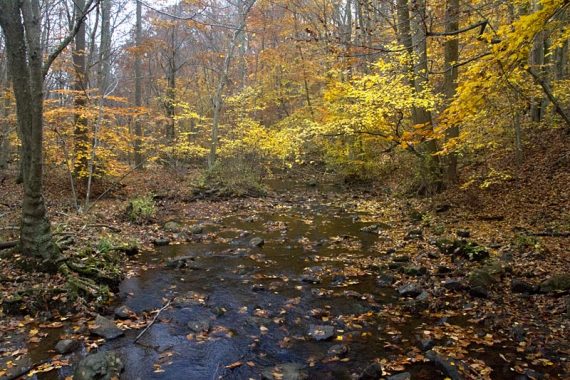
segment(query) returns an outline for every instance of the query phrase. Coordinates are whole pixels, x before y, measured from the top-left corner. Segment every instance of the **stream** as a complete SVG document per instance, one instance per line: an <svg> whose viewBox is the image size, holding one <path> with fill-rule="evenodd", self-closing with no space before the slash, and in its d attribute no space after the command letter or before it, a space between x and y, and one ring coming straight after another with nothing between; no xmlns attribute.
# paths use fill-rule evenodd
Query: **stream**
<svg viewBox="0 0 570 380"><path fill-rule="evenodd" d="M124 281L120 287L120 304L127 306L138 315L155 311L172 301L137 343L132 343L141 330L126 330L125 336L102 344L101 349L116 351L125 366L121 378L129 380L142 379L356 379L377 359L393 360L411 351L419 353L417 336L423 327L438 324L438 319L409 318L395 328L397 317L390 321L382 312L389 305L404 302L391 286L377 283L382 271L369 259L379 235L363 232L362 228L372 224L367 215L344 206L321 189L305 188L288 191L295 193L277 199L271 212L255 213L243 210L229 217L203 222L204 234L213 236L201 242L161 247L137 259L149 269ZM408 371L414 379L441 379L445 377L430 362L419 360L402 368L390 369L383 376ZM513 378L507 363L501 362L496 351L485 351L485 361L493 366L493 379ZM40 346L30 349L31 358L41 358L57 340L58 329ZM36 376L41 379L63 379L72 374L72 366ZM87 353L85 349L71 356L74 362ZM254 238L264 239L261 247L251 246L255 242Z"/></svg>

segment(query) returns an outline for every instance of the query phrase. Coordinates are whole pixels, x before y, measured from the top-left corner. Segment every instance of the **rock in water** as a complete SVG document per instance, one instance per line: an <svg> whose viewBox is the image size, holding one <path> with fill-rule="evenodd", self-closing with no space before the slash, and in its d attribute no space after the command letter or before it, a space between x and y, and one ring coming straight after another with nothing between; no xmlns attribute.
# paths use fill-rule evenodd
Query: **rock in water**
<svg viewBox="0 0 570 380"><path fill-rule="evenodd" d="M414 284L408 284L402 286L398 288L398 292L400 296L405 297L412 297L414 298L418 296L422 293L422 290L418 285Z"/></svg>
<svg viewBox="0 0 570 380"><path fill-rule="evenodd" d="M100 352L89 355L79 362L73 376L74 380L107 380L118 379L123 368L123 364L120 359L113 351L109 352Z"/></svg>
<svg viewBox="0 0 570 380"><path fill-rule="evenodd" d="M56 344L55 349L59 354L65 355L70 353L76 350L80 347L80 345L79 341L70 339L64 339L66 340L61 340Z"/></svg>
<svg viewBox="0 0 570 380"><path fill-rule="evenodd" d="M93 333L106 339L107 340L111 340L119 337L124 335L124 331L117 327L114 322L100 315L97 315L95 322L96 327L92 329L92 333Z"/></svg>
<svg viewBox="0 0 570 380"><path fill-rule="evenodd" d="M121 305L123 306L118 307L114 310L114 314L116 318L122 319L126 319L131 318L129 317L135 313L130 309L130 308L125 305Z"/></svg>
<svg viewBox="0 0 570 380"><path fill-rule="evenodd" d="M303 364L295 363L285 363L272 367L266 368L262 373L262 380L273 380L277 379L286 380L303 380L308 379L308 374Z"/></svg>
<svg viewBox="0 0 570 380"><path fill-rule="evenodd" d="M405 372L397 374L387 377L387 380L411 380L412 378L411 374L408 372Z"/></svg>
<svg viewBox="0 0 570 380"><path fill-rule="evenodd" d="M346 345L338 344L330 347L327 352L329 356L338 356L338 357L346 355L348 353L349 349Z"/></svg>
<svg viewBox="0 0 570 380"><path fill-rule="evenodd" d="M251 239L249 243L251 247L262 247L265 243L264 239L257 237L255 237Z"/></svg>
<svg viewBox="0 0 570 380"><path fill-rule="evenodd" d="M374 362L367 367L363 371L358 378L360 380L375 380L380 379L383 373L382 366L378 363Z"/></svg>
<svg viewBox="0 0 570 380"><path fill-rule="evenodd" d="M309 328L309 329L308 335L310 336L317 341L321 341L330 339L334 334L335 331L333 326L325 325L315 325L311 324Z"/></svg>
<svg viewBox="0 0 570 380"><path fill-rule="evenodd" d="M453 359L449 359L440 355L434 351L428 351L425 356L431 361L435 364L435 366L439 369L445 374L452 380L463 380L463 377L459 371L458 367L462 365L460 361Z"/></svg>

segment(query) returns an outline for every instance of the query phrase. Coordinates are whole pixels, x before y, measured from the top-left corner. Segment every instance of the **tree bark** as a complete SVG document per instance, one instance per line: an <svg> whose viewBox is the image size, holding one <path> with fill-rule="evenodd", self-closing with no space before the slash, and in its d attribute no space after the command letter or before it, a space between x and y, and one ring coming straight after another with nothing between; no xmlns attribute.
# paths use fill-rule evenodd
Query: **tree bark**
<svg viewBox="0 0 570 380"><path fill-rule="evenodd" d="M78 177L86 178L88 173L89 147L90 143L88 127L88 120L84 112L87 102L86 92L87 88L86 53L86 32L85 25L82 23L75 37L74 46L72 54L72 58L75 74L73 86L74 94L74 108L75 106L74 127L75 173ZM74 20L78 20L82 15L83 10L85 6L85 0L74 0Z"/></svg>
<svg viewBox="0 0 570 380"><path fill-rule="evenodd" d="M42 194L42 177L43 173L42 160L43 151L42 147L43 131L43 91L42 52L40 46L40 9L39 0L21 2L17 0L5 0L0 3L0 24L6 38L6 49L8 57L8 63L16 100L18 124L22 137L23 186L24 190L20 239L21 250L28 257L44 259L45 265L42 269L53 269L58 253L52 239L50 227Z"/></svg>
<svg viewBox="0 0 570 380"><path fill-rule="evenodd" d="M444 92L447 102L450 103L455 95L457 90L458 68L456 64L459 60L459 43L458 38L454 36L446 40L444 47L444 60L445 58L444 68L445 72L444 77ZM445 19L445 33L453 33L459 30L459 0L448 0L447 3ZM451 183L456 183L458 179L457 168L457 155L454 151L448 155L447 170L447 180ZM459 137L459 127L455 125L446 130L446 138L447 140Z"/></svg>
<svg viewBox="0 0 570 380"><path fill-rule="evenodd" d="M139 108L142 107L142 88L141 59L140 49L142 42L142 6L140 1L136 1L136 16L135 39L135 44L137 48L135 55L134 67L135 73L135 106ZM136 168L142 168L143 164L143 158L141 150L143 132L142 134L142 124L139 116L136 116L134 126L135 133L134 150L134 164Z"/></svg>

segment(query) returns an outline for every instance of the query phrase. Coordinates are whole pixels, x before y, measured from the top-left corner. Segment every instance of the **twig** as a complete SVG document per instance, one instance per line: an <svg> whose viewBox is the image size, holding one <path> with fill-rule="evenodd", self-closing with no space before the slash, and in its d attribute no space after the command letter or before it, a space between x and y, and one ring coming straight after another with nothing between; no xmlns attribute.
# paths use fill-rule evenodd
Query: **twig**
<svg viewBox="0 0 570 380"><path fill-rule="evenodd" d="M159 309L157 313L151 322L147 326L144 330L140 332L134 340L133 343L136 343L150 328L157 321L158 317L162 311L169 307L172 302L175 298L171 298L161 309Z"/></svg>

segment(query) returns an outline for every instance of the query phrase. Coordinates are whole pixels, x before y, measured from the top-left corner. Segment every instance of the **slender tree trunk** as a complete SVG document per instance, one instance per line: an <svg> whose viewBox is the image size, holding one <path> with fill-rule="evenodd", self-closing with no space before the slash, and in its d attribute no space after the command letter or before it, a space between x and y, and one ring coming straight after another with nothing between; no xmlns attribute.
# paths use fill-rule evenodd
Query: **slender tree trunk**
<svg viewBox="0 0 570 380"><path fill-rule="evenodd" d="M444 60L445 58L444 68L445 72L444 77L444 92L448 103L451 102L456 93L458 74L458 69L456 65L459 59L459 42L457 36L454 36L445 41L444 52ZM446 20L445 31L449 33L457 32L459 29L459 0L448 0L446 10ZM447 178L449 182L454 183L458 181L457 166L457 154L453 152L448 155ZM453 139L459 137L459 127L455 125L446 130L446 139Z"/></svg>
<svg viewBox="0 0 570 380"><path fill-rule="evenodd" d="M89 208L89 204L94 173L96 166L97 154L97 150L99 146L99 133L104 123L104 116L105 98L109 86L110 64L111 36L110 22L111 14L111 0L101 0L100 4L101 10L101 28L97 75L97 85L99 94L98 103L98 113L97 120L93 128L93 138L88 168L87 190L86 192L84 209L87 210Z"/></svg>
<svg viewBox="0 0 570 380"><path fill-rule="evenodd" d="M11 104L10 100L9 79L7 67L5 67L2 80L3 101L2 102L2 120L0 134L0 170L6 169L11 150L9 138L12 128L11 124L9 120Z"/></svg>
<svg viewBox="0 0 570 380"><path fill-rule="evenodd" d="M142 128L142 124L139 116L136 116L134 123L135 138L134 145L134 164L136 168L142 169L143 163L142 146L141 148L143 135ZM140 50L135 53L134 69L135 73L135 106L139 108L142 107L142 81L141 66L142 64ZM140 1L136 1L136 16L135 39L135 43L138 50L142 43L142 6Z"/></svg>
<svg viewBox="0 0 570 380"><path fill-rule="evenodd" d="M256 0L247 0L243 9L244 13L241 19L241 24L234 32L227 49L222 68L212 101L212 111L213 115L211 135L210 151L208 157L208 168L212 169L216 162L217 158L217 153L219 134L219 129L220 113L223 106L223 92L228 80L229 70L234 54L236 46L240 38L241 33L245 33L244 29L246 24L247 15L254 4Z"/></svg>
<svg viewBox="0 0 570 380"><path fill-rule="evenodd" d="M87 102L86 92L87 88L86 53L86 32L85 25L82 23L80 28L75 37L75 42L72 54L72 58L75 74L73 87L74 93L75 121L74 133L75 153L75 174L79 177L87 177L88 171L89 147L90 143L88 127L88 120L84 113ZM75 20L81 17L82 12L85 6L85 0L75 0L74 7Z"/></svg>

